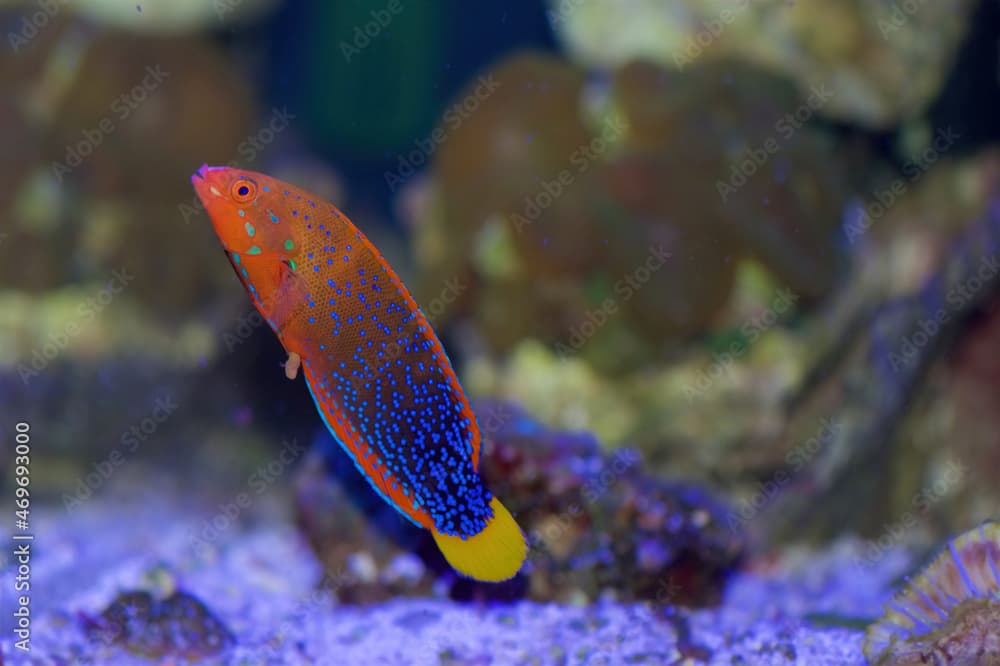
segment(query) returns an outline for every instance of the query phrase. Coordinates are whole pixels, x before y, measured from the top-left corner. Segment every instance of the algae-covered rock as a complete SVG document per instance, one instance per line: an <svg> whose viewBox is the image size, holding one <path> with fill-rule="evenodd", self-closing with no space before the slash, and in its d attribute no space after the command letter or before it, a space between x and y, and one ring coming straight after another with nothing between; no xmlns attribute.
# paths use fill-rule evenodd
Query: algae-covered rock
<svg viewBox="0 0 1000 666"><path fill-rule="evenodd" d="M78 14L96 23L139 33L168 34L187 32L237 23L256 18L278 3L273 0L214 0L207 2L200 0L177 0L167 3L138 1L133 5L105 0L77 0L73 8Z"/></svg>
<svg viewBox="0 0 1000 666"><path fill-rule="evenodd" d="M175 591L161 600L145 590L120 593L97 618L86 622L92 638L107 645L118 644L131 653L152 659L159 659L173 657L195 661L216 655L235 644L234 637L221 621L215 617L203 602L185 591Z"/></svg>
<svg viewBox="0 0 1000 666"><path fill-rule="evenodd" d="M21 261L0 261L0 279L6 288L37 294L69 284L102 279L113 270L129 269L136 277L123 297L140 301L170 322L221 294L224 272L220 269L215 242L209 229L190 223L197 215L188 179L192 169L205 162L224 163L256 157L264 147L252 128L259 118L247 84L218 49L203 38L178 37L140 38L116 32L86 32L67 16L59 15L12 63L4 56L0 64L8 72L12 96L23 101L11 110L14 131L20 124L33 138L34 152L9 182L13 187L0 253L6 259L16 252ZM12 138L15 152L24 141Z"/></svg>
<svg viewBox="0 0 1000 666"><path fill-rule="evenodd" d="M529 558L518 577L496 586L455 578L426 531L415 528L376 495L339 448L324 433L319 441L328 472L315 468L299 481L298 519L327 571L347 571L353 579L336 590L341 601L368 603L402 595L409 596L445 591L454 598L529 598L542 601L594 600L608 592L620 599L652 601L661 604L698 605L717 603L723 583L742 556L743 536L725 523L727 509L706 490L691 484L664 481L646 473L637 450L622 449L613 455L602 453L592 435L546 429L506 402L483 402L476 408L485 437L480 470L488 487L505 501L529 539Z"/></svg>
<svg viewBox="0 0 1000 666"><path fill-rule="evenodd" d="M562 356L578 356L610 375L669 360L683 342L715 326L733 292L735 271L741 260L751 258L767 268L805 304L818 301L832 288L839 258L830 248L847 190L837 168L831 170L832 150L810 126L820 97L802 98L788 82L746 66L719 62L677 73L647 62L632 62L617 69L607 82L588 84L585 70L548 55L525 53L508 57L482 75L494 85L467 120L450 128L444 118L445 139L435 155L432 184L423 184L422 204L411 208L423 279L417 300L430 301L450 279L469 285L434 324L441 325L465 315L494 351L506 352L526 337L540 340ZM481 76L464 91L467 98L483 85Z"/></svg>
<svg viewBox="0 0 1000 666"><path fill-rule="evenodd" d="M792 78L805 94L821 81L834 93L823 114L882 128L917 115L935 97L950 69L975 4L970 0L942 3L903 0L896 2L867 2L859 0L832 3L821 0L776 0L731 2L726 0L635 0L623 11L621 3L611 0L581 3L570 0L549 0L551 24L576 61L592 66L615 67L637 58L647 59L684 72L701 62L731 58L753 63L771 72Z"/></svg>
<svg viewBox="0 0 1000 666"><path fill-rule="evenodd" d="M744 456L757 454L744 448L748 442L768 442L776 436L785 418L785 397L803 381L814 354L805 341L780 326L782 314L769 307L753 311L745 326L739 326L720 338L717 347L695 349L669 366L606 377L581 358L561 358L534 340L523 341L502 363L481 360L470 363L464 371L468 388L476 394L498 396L525 404L543 422L554 427L592 430L610 449L631 442L644 452L652 469L701 478L722 476L729 483L739 483L746 473ZM772 299L788 313L792 307L779 294ZM716 416L723 409L727 418Z"/></svg>

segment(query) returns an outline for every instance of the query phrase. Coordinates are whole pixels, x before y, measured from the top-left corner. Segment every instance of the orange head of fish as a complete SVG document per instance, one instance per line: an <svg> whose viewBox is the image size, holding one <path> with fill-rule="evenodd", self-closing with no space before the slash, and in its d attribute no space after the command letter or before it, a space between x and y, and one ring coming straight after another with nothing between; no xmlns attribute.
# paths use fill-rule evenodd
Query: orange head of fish
<svg viewBox="0 0 1000 666"><path fill-rule="evenodd" d="M263 174L227 167L212 167L204 165L190 178L195 190L209 215L215 231L227 252L246 256L260 255L262 259L274 259L280 261L294 261L298 254L302 217L308 213L300 213L307 198L303 193L283 182Z"/></svg>

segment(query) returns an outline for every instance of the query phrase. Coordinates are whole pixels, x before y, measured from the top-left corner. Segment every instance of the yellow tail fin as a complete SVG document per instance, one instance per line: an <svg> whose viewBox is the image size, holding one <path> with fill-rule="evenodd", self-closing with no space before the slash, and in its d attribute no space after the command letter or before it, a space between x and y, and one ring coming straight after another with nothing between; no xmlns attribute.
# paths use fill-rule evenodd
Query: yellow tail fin
<svg viewBox="0 0 1000 666"><path fill-rule="evenodd" d="M520 569L526 557L527 545L524 536L516 522L509 512L497 498L493 497L490 503L494 515L481 532L473 536L464 538L442 534L435 530L431 530L436 543L450 565L461 574L484 582L500 582L513 577Z"/></svg>

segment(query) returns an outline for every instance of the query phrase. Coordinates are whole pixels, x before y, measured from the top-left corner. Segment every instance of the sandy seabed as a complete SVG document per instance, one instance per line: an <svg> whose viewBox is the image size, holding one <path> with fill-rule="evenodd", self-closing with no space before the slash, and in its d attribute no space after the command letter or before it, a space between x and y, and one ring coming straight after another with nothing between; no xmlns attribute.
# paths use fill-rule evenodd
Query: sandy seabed
<svg viewBox="0 0 1000 666"><path fill-rule="evenodd" d="M207 518L198 510L152 494L128 500L93 499L69 513L60 507L33 511L35 536L31 564L31 653L14 649L12 635L6 630L1 644L6 665L99 665L180 664L182 659L148 660L87 637L80 618L97 616L120 592L149 586L150 572L159 572L202 601L235 636L235 647L197 663L252 666L338 664L493 665L647 664L792 665L812 666L862 664L862 631L837 618L871 619L891 593L890 583L908 566L908 554L892 549L874 563L858 566L859 542L843 541L823 552L791 551L761 562L733 578L721 607L689 613L683 625L657 617L649 606L603 601L587 606L532 603L484 606L458 604L445 599L401 599L366 607L342 605L317 588L323 574L305 543L281 511L260 512L249 524L224 530L208 550L193 547L192 530ZM6 625L11 625L16 570L8 549L0 582L0 594Z"/></svg>

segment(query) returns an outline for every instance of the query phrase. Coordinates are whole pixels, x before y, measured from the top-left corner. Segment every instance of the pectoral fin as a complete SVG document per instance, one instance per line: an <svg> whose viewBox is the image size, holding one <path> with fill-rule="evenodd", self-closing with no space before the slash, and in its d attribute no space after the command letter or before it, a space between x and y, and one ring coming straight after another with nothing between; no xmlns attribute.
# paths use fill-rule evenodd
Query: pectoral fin
<svg viewBox="0 0 1000 666"><path fill-rule="evenodd" d="M310 294L306 281L287 262L279 262L277 286L268 303L266 303L269 318L280 334L297 312L307 307Z"/></svg>
<svg viewBox="0 0 1000 666"><path fill-rule="evenodd" d="M285 367L286 378L293 380L296 378L300 366L301 360L300 355L294 352L290 352L284 367Z"/></svg>

